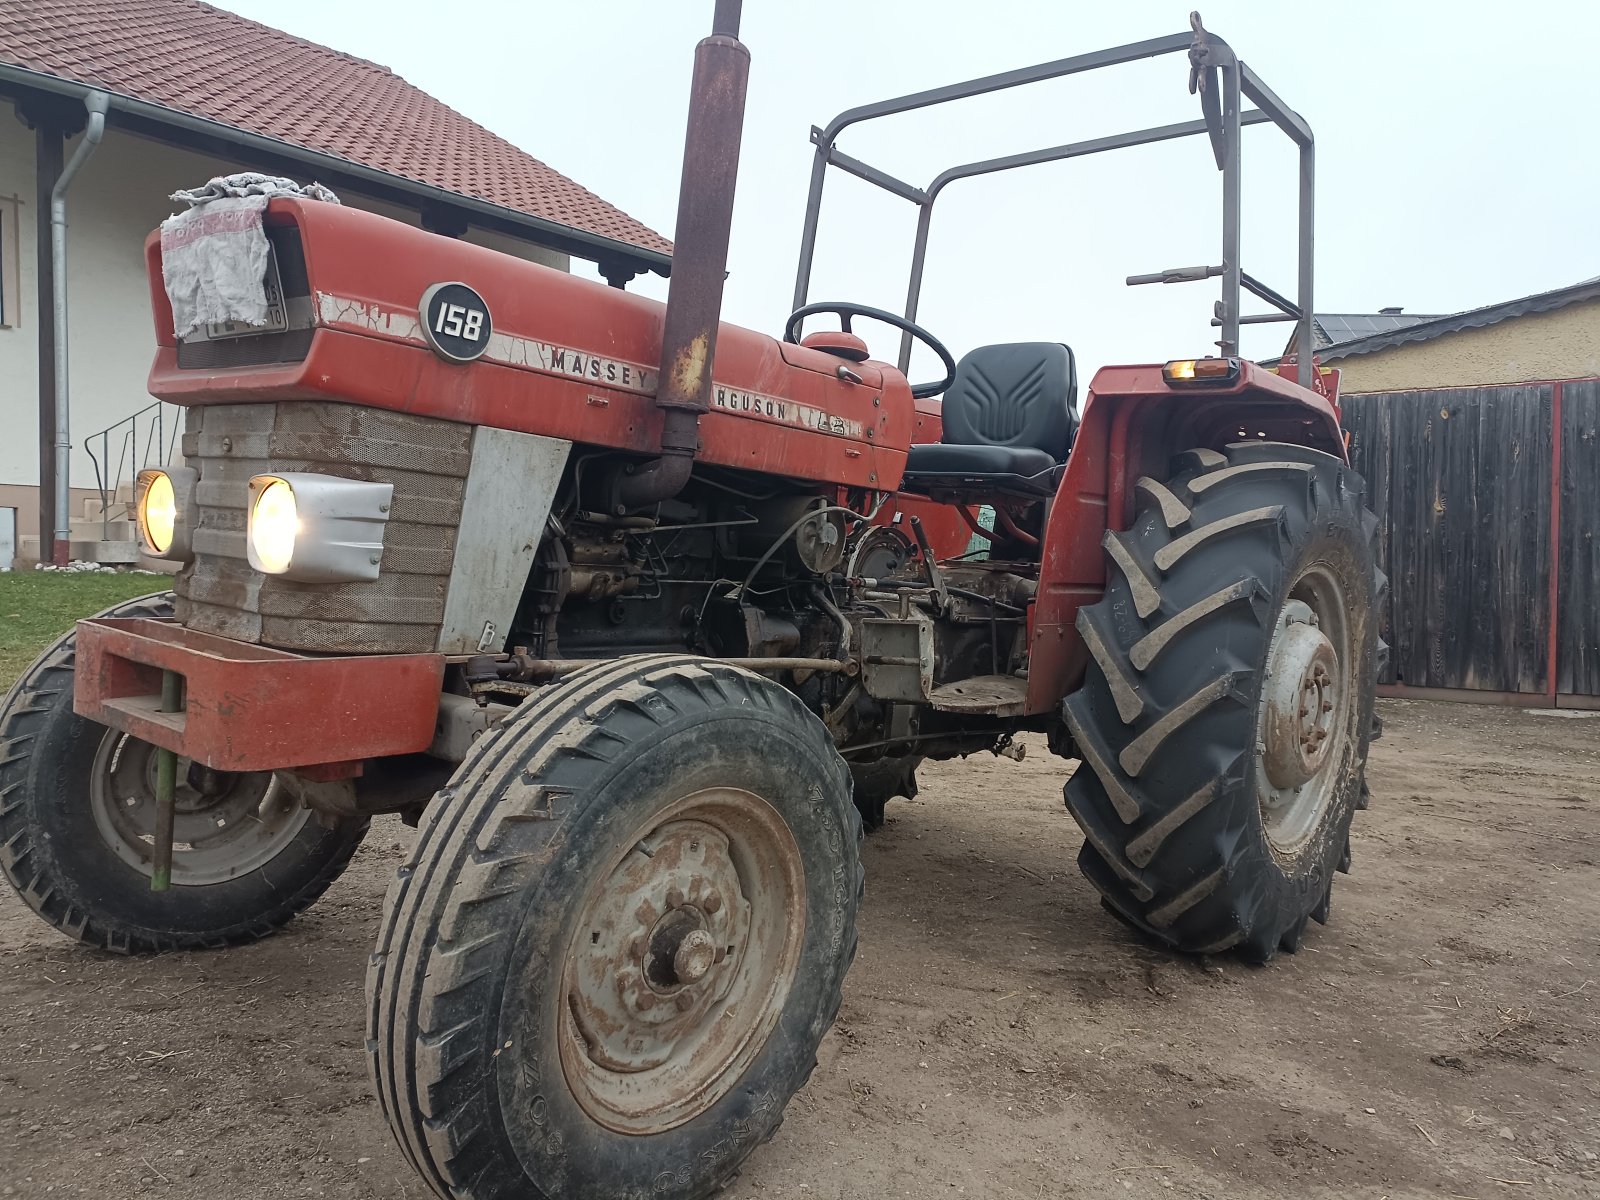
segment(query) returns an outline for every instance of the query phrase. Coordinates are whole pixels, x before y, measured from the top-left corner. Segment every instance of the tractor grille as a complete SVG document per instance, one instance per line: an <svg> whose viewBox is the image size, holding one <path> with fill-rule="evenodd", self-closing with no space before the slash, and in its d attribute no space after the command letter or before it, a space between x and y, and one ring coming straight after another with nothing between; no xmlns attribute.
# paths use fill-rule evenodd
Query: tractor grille
<svg viewBox="0 0 1600 1200"><path fill-rule="evenodd" d="M196 336L179 340L176 349L177 364L181 369L214 370L301 362L308 356L315 331L312 312L311 293L300 232L296 226L267 226L266 235L271 245L290 325L285 331L212 339Z"/></svg>
<svg viewBox="0 0 1600 1200"><path fill-rule="evenodd" d="M184 456L199 473L193 561L176 577L177 615L184 626L237 640L308 652L371 653L428 652L437 647L470 457L472 426L365 407L315 402L291 402L191 407L183 440ZM246 506L250 476L271 472L310 472L394 484L393 508L385 530L381 572L377 580L339 584L298 583L255 571L246 560Z"/></svg>

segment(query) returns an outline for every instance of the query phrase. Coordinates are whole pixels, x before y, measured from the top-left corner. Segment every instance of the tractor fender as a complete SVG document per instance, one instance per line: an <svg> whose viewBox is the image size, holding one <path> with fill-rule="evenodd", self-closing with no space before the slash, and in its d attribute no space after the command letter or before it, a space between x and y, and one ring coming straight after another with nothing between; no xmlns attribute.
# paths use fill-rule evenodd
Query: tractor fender
<svg viewBox="0 0 1600 1200"><path fill-rule="evenodd" d="M1042 543L1039 586L1029 625L1029 686L1026 713L1057 712L1063 697L1081 683L1088 655L1075 625L1079 608L1099 601L1105 586L1105 556L1102 545L1106 530L1125 530L1132 523L1135 489L1140 478L1164 479L1173 455L1195 447L1220 449L1239 441L1264 440L1304 445L1349 459L1334 400L1251 362L1242 362L1238 380L1222 385L1175 386L1167 383L1160 364L1101 368L1085 398L1080 426L1048 519Z"/></svg>

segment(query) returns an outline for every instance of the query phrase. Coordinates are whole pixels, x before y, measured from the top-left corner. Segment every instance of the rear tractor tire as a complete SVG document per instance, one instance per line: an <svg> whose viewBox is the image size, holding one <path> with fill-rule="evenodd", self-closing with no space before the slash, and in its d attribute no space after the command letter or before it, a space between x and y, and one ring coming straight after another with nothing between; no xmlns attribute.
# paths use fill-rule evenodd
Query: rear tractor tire
<svg viewBox="0 0 1600 1200"><path fill-rule="evenodd" d="M1078 628L1092 657L1084 683L1065 703L1065 718L1082 761L1065 788L1066 804L1086 835L1079 866L1115 915L1181 952L1214 953L1231 948L1257 963L1299 948L1308 919L1328 921L1334 872L1349 869L1349 830L1354 810L1365 806L1365 772L1379 650L1377 604L1386 583L1374 560L1375 517L1363 507L1363 480L1334 456L1290 444L1248 442L1183 454L1172 479L1136 482L1136 517L1129 531L1106 533L1107 589L1102 600L1079 611Z"/></svg>
<svg viewBox="0 0 1600 1200"><path fill-rule="evenodd" d="M0 709L0 867L23 900L49 924L80 942L124 954L225 946L248 942L272 933L314 902L343 871L368 828L365 818L324 826L266 772L250 774L208 771L179 758L172 883L165 892L150 891L153 855L155 747L79 716L73 711L75 633L68 633L47 649L13 686ZM97 615L111 617L171 617L170 595L158 594L123 603Z"/></svg>
<svg viewBox="0 0 1600 1200"><path fill-rule="evenodd" d="M804 1084L839 1006L843 979L853 956L862 878L850 776L825 726L788 691L754 674L710 660L663 654L599 663L529 698L505 726L481 740L425 813L416 847L391 888L368 976L368 1049L379 1102L406 1157L439 1196L452 1200L505 1196L695 1200L728 1184L747 1155L774 1134L788 1099Z"/></svg>

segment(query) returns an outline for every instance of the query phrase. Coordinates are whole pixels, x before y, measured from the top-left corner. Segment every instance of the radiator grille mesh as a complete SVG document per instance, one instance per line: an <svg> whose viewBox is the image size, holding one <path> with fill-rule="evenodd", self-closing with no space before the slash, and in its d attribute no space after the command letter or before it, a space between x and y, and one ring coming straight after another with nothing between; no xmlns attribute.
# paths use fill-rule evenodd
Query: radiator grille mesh
<svg viewBox="0 0 1600 1200"><path fill-rule="evenodd" d="M328 403L292 402L191 407L183 440L184 455L199 472L195 559L176 577L177 615L187 627L243 641L309 652L368 653L428 652L435 648L442 619L470 457L472 426L384 410ZM394 484L393 509L385 530L381 572L377 580L342 584L302 584L254 571L248 564L244 540L249 477L272 471L310 472Z"/></svg>

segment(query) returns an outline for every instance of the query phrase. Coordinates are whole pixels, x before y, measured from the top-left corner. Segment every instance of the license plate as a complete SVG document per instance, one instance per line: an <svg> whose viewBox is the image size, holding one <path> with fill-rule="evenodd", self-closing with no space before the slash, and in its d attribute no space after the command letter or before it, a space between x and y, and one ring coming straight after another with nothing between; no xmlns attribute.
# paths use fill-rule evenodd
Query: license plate
<svg viewBox="0 0 1600 1200"><path fill-rule="evenodd" d="M269 255L264 281L264 288L266 296L266 324L254 325L240 321L211 322L206 324L203 338L213 340L288 331L288 322L275 248L269 244Z"/></svg>

